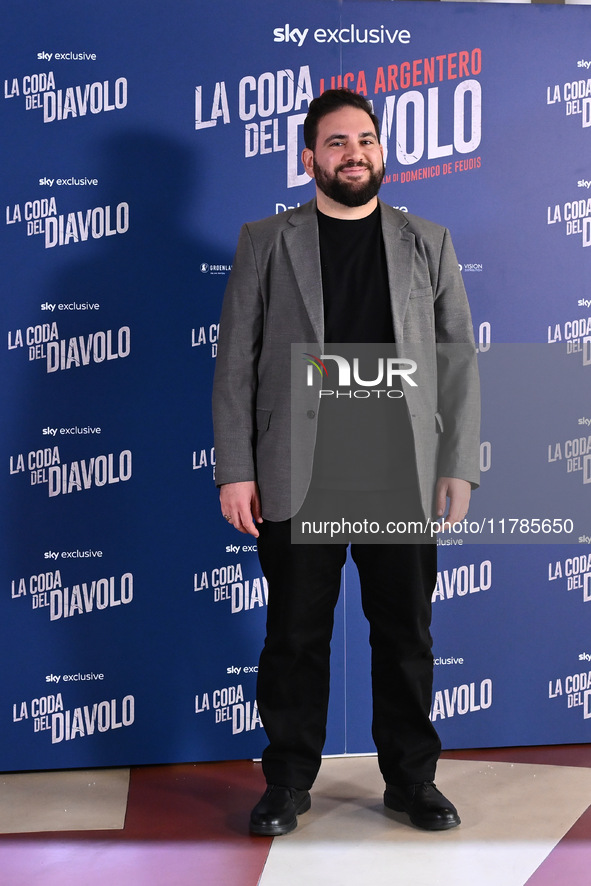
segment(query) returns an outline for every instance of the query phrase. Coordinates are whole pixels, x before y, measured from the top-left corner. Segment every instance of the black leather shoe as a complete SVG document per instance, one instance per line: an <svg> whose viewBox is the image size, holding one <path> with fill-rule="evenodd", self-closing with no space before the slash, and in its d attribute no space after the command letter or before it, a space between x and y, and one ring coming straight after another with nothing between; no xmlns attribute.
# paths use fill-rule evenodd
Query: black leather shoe
<svg viewBox="0 0 591 886"><path fill-rule="evenodd" d="M309 810L311 805L310 793L306 790L300 790L283 786L269 785L261 799L252 811L250 819L250 832L257 835L272 836L279 836L293 831L297 826L297 816Z"/></svg>
<svg viewBox="0 0 591 886"><path fill-rule="evenodd" d="M425 782L420 784L402 785L386 785L384 796L384 803L387 808L400 812L404 812L409 814L411 822L418 827L428 830L445 830L458 826L461 822L460 818L454 805L438 790L433 782Z"/></svg>

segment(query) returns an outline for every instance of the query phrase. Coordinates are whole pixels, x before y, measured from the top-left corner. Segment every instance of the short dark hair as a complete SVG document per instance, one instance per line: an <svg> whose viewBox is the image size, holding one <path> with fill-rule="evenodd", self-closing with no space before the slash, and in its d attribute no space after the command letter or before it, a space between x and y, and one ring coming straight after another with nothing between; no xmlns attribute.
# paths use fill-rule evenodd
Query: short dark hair
<svg viewBox="0 0 591 886"><path fill-rule="evenodd" d="M343 107L354 107L366 112L371 119L378 138L380 137L380 131L378 119L373 112L372 107L368 100L360 94L348 89L328 89L311 102L303 126L303 130L305 146L309 149L314 150L316 144L319 121L325 116Z"/></svg>

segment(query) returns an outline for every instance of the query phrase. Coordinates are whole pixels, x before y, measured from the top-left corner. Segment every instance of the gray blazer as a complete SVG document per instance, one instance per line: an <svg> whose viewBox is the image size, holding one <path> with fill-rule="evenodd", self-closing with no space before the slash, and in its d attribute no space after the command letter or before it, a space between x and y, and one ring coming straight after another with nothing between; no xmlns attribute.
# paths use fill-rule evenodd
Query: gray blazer
<svg viewBox="0 0 591 886"><path fill-rule="evenodd" d="M323 354L324 325L320 257L315 199L302 207L243 226L223 303L214 384L213 408L217 485L256 479L260 488L263 517L276 522L294 516L302 503L311 479L319 402L319 386L307 390L293 409L290 391L291 343L307 343L312 353ZM464 478L477 487L479 480L479 388L471 315L448 229L394 209L380 201L395 338L401 354L420 361L422 384L405 390L414 439L421 498L426 516L432 514L435 484L438 476Z"/></svg>

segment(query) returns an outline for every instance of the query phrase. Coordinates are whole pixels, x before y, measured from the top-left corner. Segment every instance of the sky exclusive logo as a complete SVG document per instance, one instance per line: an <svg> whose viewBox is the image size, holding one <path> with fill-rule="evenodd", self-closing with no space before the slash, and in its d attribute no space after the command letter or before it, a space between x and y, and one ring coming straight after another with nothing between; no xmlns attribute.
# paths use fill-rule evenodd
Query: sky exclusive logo
<svg viewBox="0 0 591 886"><path fill-rule="evenodd" d="M390 398L398 399L404 396L403 391L392 386L401 380L414 388L418 385L411 376L417 371L417 362L408 358L386 357L377 357L377 367L373 369L369 378L362 378L359 357L355 357L350 360L341 355L333 354L321 354L319 357L305 352L303 356L307 364L306 383L308 387L314 386L315 370L319 373L322 381L330 375L324 361L333 361L337 368L337 389L320 388L320 398L329 396L366 399L373 395L379 397L383 395ZM352 383L359 384L360 388L352 388Z"/></svg>
<svg viewBox="0 0 591 886"><path fill-rule="evenodd" d="M366 43L391 45L397 42L404 44L410 43L411 37L410 31L406 29L390 29L383 24L375 28L360 28L352 24L345 27L337 28L316 28L311 36L314 41L321 44L334 42L344 44ZM273 30L273 41L277 43L295 43L299 48L303 45L310 32L310 28L299 28L288 23Z"/></svg>

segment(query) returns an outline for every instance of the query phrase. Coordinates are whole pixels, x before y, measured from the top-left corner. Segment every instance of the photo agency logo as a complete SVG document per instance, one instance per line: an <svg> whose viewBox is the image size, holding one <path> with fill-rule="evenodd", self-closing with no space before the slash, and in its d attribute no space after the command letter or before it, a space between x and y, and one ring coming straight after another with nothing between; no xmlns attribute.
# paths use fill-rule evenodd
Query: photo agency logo
<svg viewBox="0 0 591 886"><path fill-rule="evenodd" d="M397 399L404 397L404 392L400 387L401 382L413 387L417 387L417 382L411 377L417 371L417 362L409 358L364 356L363 365L363 375L369 372L369 377L362 377L361 357L348 358L338 354L323 354L319 356L304 352L303 357L307 364L306 381L307 388L315 385L315 370L320 376L321 384L331 384L335 387L321 387L319 393L320 397L367 399L371 397ZM330 374L326 365L326 361L333 361Z"/></svg>

